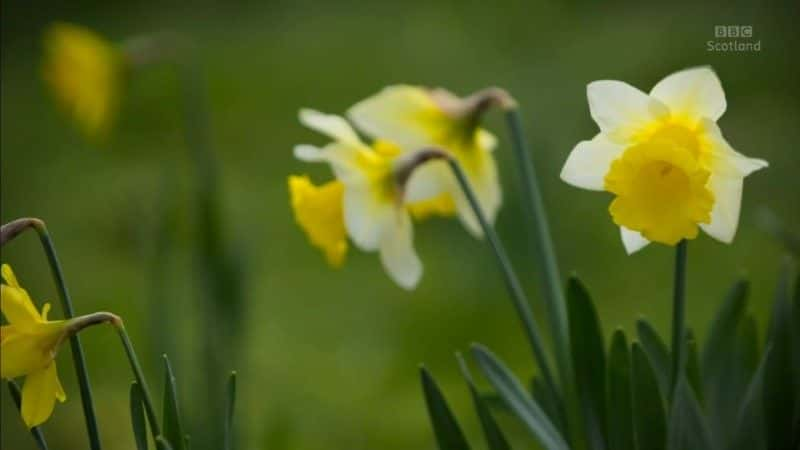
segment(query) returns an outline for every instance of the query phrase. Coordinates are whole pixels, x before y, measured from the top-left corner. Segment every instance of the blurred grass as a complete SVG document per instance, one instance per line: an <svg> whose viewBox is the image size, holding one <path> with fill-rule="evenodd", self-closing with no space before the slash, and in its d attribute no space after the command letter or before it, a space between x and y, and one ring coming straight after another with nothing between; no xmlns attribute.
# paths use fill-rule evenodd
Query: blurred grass
<svg viewBox="0 0 800 450"><path fill-rule="evenodd" d="M709 319L729 284L744 271L752 281L753 304L762 325L771 300L781 249L754 225L757 206L768 205L793 229L800 229L799 178L800 63L796 59L798 4L788 2L780 9L725 2L715 6L672 3L651 7L613 2L502 2L491 7L479 2L283 2L266 4L72 3L68 6L44 2L37 8L3 1L0 12L2 40L0 140L0 217L3 222L25 215L44 218L52 232L79 312L104 309L123 315L148 367L155 390L160 391L159 348L148 348L149 322L167 306L182 318L170 331L181 353L173 356L182 402L188 415L201 406L190 390L197 359L204 357L199 326L190 268L192 237L191 170L182 136L179 93L174 73L167 67L152 68L132 78L114 138L99 148L85 143L54 108L38 77L41 28L54 19L85 24L115 39L150 31L176 29L193 35L199 44L207 74L214 143L222 168L224 209L231 225L226 234L243 249L246 265L248 306L241 360L224 362L239 371L238 419L247 431L239 448L350 449L434 448L417 377L417 364L424 361L438 379L473 439L479 430L452 353L474 341L486 343L523 375L532 374L529 352L486 245L470 238L455 221L433 221L417 228L417 245L427 271L417 292L407 293L394 286L381 270L377 257L352 251L345 269L331 271L294 224L287 204L286 174L307 171L319 182L330 176L325 170L299 163L290 156L294 143L323 141L297 123L296 111L304 105L335 113L388 84L400 82L441 85L463 94L491 84L506 87L519 99L538 168L564 275L576 270L595 297L607 336L618 326L631 330L637 317L644 314L663 332L668 331L672 251L657 246L627 258L606 211L610 196L571 188L557 178L570 148L595 134L585 98L585 85L595 79L622 79L646 91L665 75L688 66L711 64L722 78L730 107L719 123L731 145L746 155L768 159L772 167L747 179L739 233L732 247L702 237L689 245L688 323L702 340ZM89 329L84 336L105 441L111 450L133 448L126 402L130 374L111 329ZM175 164L177 231L166 276L171 304L154 308L149 299L156 206L163 166ZM522 221L506 130L497 114L487 124L501 139L499 153L506 201L497 225L533 298L538 294ZM2 260L10 263L37 300L57 298L36 238L29 235L3 249ZM62 448L86 447L78 394L67 352L61 352L60 369L70 401L59 407L44 431ZM751 24L763 47L760 53L707 53L704 47L718 24ZM33 449L3 390L1 448Z"/></svg>

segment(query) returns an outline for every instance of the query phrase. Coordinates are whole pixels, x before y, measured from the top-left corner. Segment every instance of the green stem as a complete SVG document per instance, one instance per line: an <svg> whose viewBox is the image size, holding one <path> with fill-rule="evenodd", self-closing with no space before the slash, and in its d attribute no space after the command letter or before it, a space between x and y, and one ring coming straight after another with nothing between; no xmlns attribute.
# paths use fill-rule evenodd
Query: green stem
<svg viewBox="0 0 800 450"><path fill-rule="evenodd" d="M563 290L559 271L544 205L534 165L523 132L519 110L513 107L505 113L512 141L512 145L523 188L522 191L525 198L529 228L535 230L535 239L534 252L540 265L541 285L546 314L553 334L556 360L563 382L567 383L572 377L568 324Z"/></svg>
<svg viewBox="0 0 800 450"><path fill-rule="evenodd" d="M100 450L101 446L91 387L83 349L78 336L74 335L70 337L71 352L77 376L91 450ZM44 248L53 277L57 286L65 318L70 319L76 316L66 284L61 266L58 259L55 247L43 221L36 219L32 219L31 224L37 232Z"/></svg>
<svg viewBox="0 0 800 450"><path fill-rule="evenodd" d="M687 245L687 241L684 239L677 244L676 251L674 282L673 305L672 340L672 355L671 392L673 392L683 366L683 361L685 342L685 312Z"/></svg>
<svg viewBox="0 0 800 450"><path fill-rule="evenodd" d="M117 330L120 337L136 381L138 383L142 393L145 409L153 438L155 440L161 435L161 431L153 402L144 375L132 344L125 328L121 320L116 320L111 322Z"/></svg>
<svg viewBox="0 0 800 450"><path fill-rule="evenodd" d="M542 373L544 381L553 394L557 393L556 385L549 367L541 338L525 293L508 257L504 247L483 213L467 178L459 164L452 157L447 160L459 184L479 222L488 240L503 274L508 289L515 307L532 346L534 357Z"/></svg>

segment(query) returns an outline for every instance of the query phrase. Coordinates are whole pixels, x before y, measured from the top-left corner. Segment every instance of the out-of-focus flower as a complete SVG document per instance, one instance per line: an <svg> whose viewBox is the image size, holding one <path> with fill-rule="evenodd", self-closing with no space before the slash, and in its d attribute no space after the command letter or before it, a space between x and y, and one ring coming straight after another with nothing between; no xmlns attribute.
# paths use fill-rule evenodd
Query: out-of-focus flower
<svg viewBox="0 0 800 450"><path fill-rule="evenodd" d="M67 336L68 321L49 321L47 317L50 306L49 302L45 304L40 315L36 309L26 290L21 287L10 267L4 263L2 267L2 276L5 281L0 287L0 309L9 323L0 327L0 375L5 379L11 379L22 376L26 376L22 391L21 415L26 425L30 428L45 422L52 413L56 400L64 402L66 397L59 380L54 359L60 345Z"/></svg>
<svg viewBox="0 0 800 450"><path fill-rule="evenodd" d="M109 129L117 112L123 72L123 57L114 45L89 29L69 23L54 23L46 31L44 37L44 54L43 76L60 106L75 120L83 132L90 138L102 137Z"/></svg>
<svg viewBox="0 0 800 450"><path fill-rule="evenodd" d="M405 149L414 150L427 147L442 148L458 161L466 173L485 215L493 223L500 206L502 197L496 164L492 152L497 142L493 135L479 126L481 117L488 107L506 98L505 94L498 90L487 90L465 98L460 98L443 89L430 89L406 85L388 86L377 94L354 105L348 112L349 118L362 130L373 138L385 138L397 143ZM419 185L418 189L425 192L443 194L451 199L441 199L421 216L433 211L448 214L452 211L456 212L468 230L476 236L482 236L482 230L476 217L450 169L444 161L433 161L417 169L409 181L409 186Z"/></svg>
<svg viewBox="0 0 800 450"><path fill-rule="evenodd" d="M422 265L413 247L413 227L407 203L431 199L427 192L414 189L402 179L407 155L401 148L387 141L377 141L371 146L365 144L343 118L310 110L301 110L300 117L301 123L335 140L323 148L301 144L294 149L295 156L304 161L329 163L341 188L328 184L307 196L305 208L295 203L295 194L299 192L312 193L297 180L291 194L296 216L314 244L323 248L331 261L331 254L345 256L340 244L342 223L336 218L343 217L344 229L357 247L365 251L379 251L383 266L392 279L403 288L412 289L417 285L422 273Z"/></svg>
<svg viewBox="0 0 800 450"><path fill-rule="evenodd" d="M744 177L768 165L766 161L747 157L735 151L724 138L716 122L726 110L726 98L720 82L711 68L702 67L676 72L661 81L647 94L621 81L596 81L588 85L587 93L591 114L601 131L592 140L580 142L569 155L560 176L567 183L586 189L607 191L616 195L609 209L614 222L621 227L622 240L628 253L633 253L652 241L673 245L684 239L694 239L698 233L698 226L715 239L729 244L734 238L738 223Z"/></svg>
<svg viewBox="0 0 800 450"><path fill-rule="evenodd" d="M344 185L338 181L331 181L319 186L313 185L308 176L301 176L293 175L288 178L291 204L297 223L307 234L312 244L321 249L330 265L334 267L340 267L344 262L348 248L346 232L344 224L343 201Z"/></svg>

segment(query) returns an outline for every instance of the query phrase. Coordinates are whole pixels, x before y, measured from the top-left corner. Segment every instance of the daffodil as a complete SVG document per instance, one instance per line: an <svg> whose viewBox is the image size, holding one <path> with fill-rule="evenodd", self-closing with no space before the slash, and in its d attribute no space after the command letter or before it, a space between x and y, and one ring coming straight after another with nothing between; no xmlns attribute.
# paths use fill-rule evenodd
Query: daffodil
<svg viewBox="0 0 800 450"><path fill-rule="evenodd" d="M580 142L569 155L560 177L569 184L586 189L607 191L615 195L609 209L614 222L620 226L622 240L628 253L633 253L653 241L673 246L683 239L695 239L698 234L698 227L717 240L727 243L732 241L737 230L744 177L768 165L766 161L747 157L735 151L723 136L716 122L726 110L726 98L720 82L714 71L705 66L681 71L664 78L647 94L621 81L598 81L588 84L587 91L590 113L601 130L592 140Z"/></svg>
<svg viewBox="0 0 800 450"><path fill-rule="evenodd" d="M430 200L423 192L411 189L403 180L408 154L395 144L387 141L377 141L371 146L363 142L343 118L310 110L301 110L300 119L303 124L333 139L331 143L322 148L309 145L299 145L294 149L295 156L304 161L329 163L337 180L317 188L301 178L290 178L293 208L299 223L308 233L313 243L324 250L330 262L337 263L347 247L343 240L342 228L358 248L368 252L379 251L382 264L392 279L407 290L417 285L422 273L422 265L413 246L413 226L408 207L409 202Z"/></svg>
<svg viewBox="0 0 800 450"><path fill-rule="evenodd" d="M48 28L44 37L45 56L42 76L60 105L78 124L84 133L91 138L100 137L108 130L118 109L119 93L123 72L123 56L113 44L89 29L69 23L55 23Z"/></svg>
<svg viewBox="0 0 800 450"><path fill-rule="evenodd" d="M395 142L405 149L414 150L427 147L435 147L443 149L459 162L471 183L482 210L492 224L501 204L502 195L493 150L496 145L496 137L479 126L480 117L485 110L498 99L499 90L487 90L465 98L460 98L443 89L430 89L406 85L388 86L379 93L356 104L348 112L349 117L359 129L374 138L384 138ZM425 217L431 213L446 215L457 213L468 230L478 237L483 234L479 222L446 162L442 161L432 161L417 169L408 184L432 198L433 194L442 195L434 202L421 205L415 216Z"/></svg>
<svg viewBox="0 0 800 450"><path fill-rule="evenodd" d="M26 376L22 391L21 415L26 425L30 428L45 422L52 414L56 400L64 403L66 396L58 378L55 360L57 350L67 336L68 322L63 320L53 321L48 320L49 302L43 306L41 313L36 309L26 290L21 287L10 267L4 264L2 268L2 276L5 281L0 287L0 306L8 324L0 327L0 374L3 379L11 379Z"/></svg>

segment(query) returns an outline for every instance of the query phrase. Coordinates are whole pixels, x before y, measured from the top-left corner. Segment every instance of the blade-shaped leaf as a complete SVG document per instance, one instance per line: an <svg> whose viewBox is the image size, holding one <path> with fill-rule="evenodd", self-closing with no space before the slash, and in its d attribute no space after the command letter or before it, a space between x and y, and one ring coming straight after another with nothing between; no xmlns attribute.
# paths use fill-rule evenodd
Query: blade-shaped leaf
<svg viewBox="0 0 800 450"><path fill-rule="evenodd" d="M18 410L21 410L21 390L14 380L8 380L8 388L15 404ZM40 427L32 427L30 432L37 446L41 450L49 450L45 439Z"/></svg>
<svg viewBox="0 0 800 450"><path fill-rule="evenodd" d="M794 425L795 381L791 379L790 375L793 371L792 316L790 294L790 264L787 260L783 266L776 294L770 329L768 345L771 350L765 367L764 396L764 405L769 449L788 449L792 448L794 437L793 429Z"/></svg>
<svg viewBox="0 0 800 450"><path fill-rule="evenodd" d="M663 398L667 398L670 390L671 364L671 358L669 349L650 323L646 319L642 318L637 321L637 332L641 346L650 361L651 366L657 379L660 392Z"/></svg>
<svg viewBox="0 0 800 450"><path fill-rule="evenodd" d="M558 430L560 430L562 435L568 435L568 432L564 431L566 428L564 414L559 408L558 400L553 398L552 392L545 384L541 376L535 375L531 380L531 393L533 398L547 415ZM503 407L508 408L505 403L501 400Z"/></svg>
<svg viewBox="0 0 800 450"><path fill-rule="evenodd" d="M130 389L129 398L132 429L137 450L147 450L147 428L145 419L143 394L141 388L137 382L132 382Z"/></svg>
<svg viewBox="0 0 800 450"><path fill-rule="evenodd" d="M173 448L168 441L164 437L159 435L155 439L157 450L173 450Z"/></svg>
<svg viewBox="0 0 800 450"><path fill-rule="evenodd" d="M623 331L619 329L614 332L608 359L608 394L607 403L608 437L609 448L615 450L635 450L634 436L631 379L631 369L630 354L628 348L627 340Z"/></svg>
<svg viewBox="0 0 800 450"><path fill-rule="evenodd" d="M757 370L750 383L740 406L737 411L737 422L731 433L730 450L766 450L765 419L763 407L764 377L766 362L769 357L770 350L766 350Z"/></svg>
<svg viewBox="0 0 800 450"><path fill-rule="evenodd" d="M697 348L697 343L694 337L693 330L689 329L686 335L686 352L686 372L687 380L696 397L697 401L701 404L703 403L703 387L701 379L701 371L699 363L699 358Z"/></svg>
<svg viewBox="0 0 800 450"><path fill-rule="evenodd" d="M483 373L509 407L528 429L545 450L569 450L568 446L556 428L541 408L527 393L522 385L506 366L501 362L485 347L478 345L472 345L472 352Z"/></svg>
<svg viewBox="0 0 800 450"><path fill-rule="evenodd" d="M177 396L176 381L168 357L163 355L165 371L165 385L163 403L163 436L169 443L173 450L185 450L185 434L182 427L179 410Z"/></svg>
<svg viewBox="0 0 800 450"><path fill-rule="evenodd" d="M674 394L674 398L671 408L669 420L668 445L668 450L709 450L713 449L709 431L699 405L686 377L682 374L678 378Z"/></svg>
<svg viewBox="0 0 800 450"><path fill-rule="evenodd" d="M455 418L437 384L431 375L425 367L420 367L420 373L422 386L427 408L438 446L440 450L468 450L469 446L464 436L462 431Z"/></svg>
<svg viewBox="0 0 800 450"><path fill-rule="evenodd" d="M489 450L511 450L510 445L497 424L488 406L483 400L474 384L471 374L467 365L461 354L456 354L463 375L468 385L487 443Z"/></svg>
<svg viewBox="0 0 800 450"><path fill-rule="evenodd" d="M567 300L572 358L577 388L585 423L588 444L591 450L602 450L606 449L605 436L605 414L606 410L605 397L606 383L605 376L606 364L603 337L596 311L587 290L577 278L571 277L568 282L567 291Z"/></svg>
<svg viewBox="0 0 800 450"><path fill-rule="evenodd" d="M631 365L633 417L637 446L638 450L664 450L667 436L666 431L666 418L664 406L657 379L649 359L642 348L638 343L633 343L632 348Z"/></svg>
<svg viewBox="0 0 800 450"><path fill-rule="evenodd" d="M715 384L724 374L724 360L740 322L745 316L747 304L747 296L749 289L749 283L741 279L732 286L723 303L717 312L710 327L707 340L702 352L702 362L704 382L707 386Z"/></svg>
<svg viewBox="0 0 800 450"><path fill-rule="evenodd" d="M232 450L233 446L233 438L234 432L233 425L233 421L235 406L237 373L234 370L229 377L227 387L227 393L226 412L224 428L224 436L225 450Z"/></svg>

